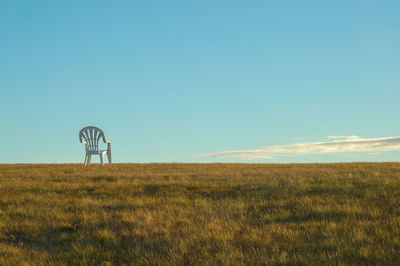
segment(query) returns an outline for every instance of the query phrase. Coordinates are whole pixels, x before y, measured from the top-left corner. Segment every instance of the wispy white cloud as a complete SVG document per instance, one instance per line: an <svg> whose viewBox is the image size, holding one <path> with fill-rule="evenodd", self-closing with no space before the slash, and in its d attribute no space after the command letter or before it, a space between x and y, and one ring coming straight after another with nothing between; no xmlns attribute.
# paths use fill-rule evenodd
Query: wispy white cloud
<svg viewBox="0 0 400 266"><path fill-rule="evenodd" d="M336 139L334 140L342 139L346 139L344 140L348 139L347 140L351 139L355 140L353 139L360 139L360 137L358 136L354 136L354 135L352 136L328 136L328 139Z"/></svg>
<svg viewBox="0 0 400 266"><path fill-rule="evenodd" d="M300 143L285 145L270 146L259 149L251 150L240 150L226 151L208 154L199 155L198 158L230 158L253 159L271 159L278 156L291 155L323 154L345 153L366 152L375 152L395 150L400 150L400 137L370 138L361 138L357 136L329 136L328 138L333 140L322 142Z"/></svg>

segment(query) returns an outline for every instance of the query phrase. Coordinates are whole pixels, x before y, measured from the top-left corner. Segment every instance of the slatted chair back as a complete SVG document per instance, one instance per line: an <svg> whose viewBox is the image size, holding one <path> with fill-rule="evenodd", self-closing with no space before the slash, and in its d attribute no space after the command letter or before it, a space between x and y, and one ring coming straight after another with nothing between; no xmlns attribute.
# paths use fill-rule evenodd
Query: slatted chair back
<svg viewBox="0 0 400 266"><path fill-rule="evenodd" d="M99 141L102 137L104 143L106 142L105 137L105 136L102 130L96 127L92 126L89 126L82 129L79 134L80 142L86 142L86 147L87 151L85 151L89 154L97 154L99 151Z"/></svg>

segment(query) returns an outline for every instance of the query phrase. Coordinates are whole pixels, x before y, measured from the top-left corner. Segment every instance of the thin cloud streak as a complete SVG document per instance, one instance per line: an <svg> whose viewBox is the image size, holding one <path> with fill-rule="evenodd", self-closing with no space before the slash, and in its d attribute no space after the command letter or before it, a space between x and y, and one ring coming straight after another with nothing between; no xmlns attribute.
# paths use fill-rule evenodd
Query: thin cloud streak
<svg viewBox="0 0 400 266"><path fill-rule="evenodd" d="M294 155L323 154L344 153L367 152L375 152L396 150L400 150L400 137L370 138L361 138L357 136L330 136L328 138L333 140L331 141L306 143L301 143L286 145L269 146L264 148L252 150L240 150L226 151L208 154L199 155L197 158L229 158L252 159L272 159L277 156Z"/></svg>

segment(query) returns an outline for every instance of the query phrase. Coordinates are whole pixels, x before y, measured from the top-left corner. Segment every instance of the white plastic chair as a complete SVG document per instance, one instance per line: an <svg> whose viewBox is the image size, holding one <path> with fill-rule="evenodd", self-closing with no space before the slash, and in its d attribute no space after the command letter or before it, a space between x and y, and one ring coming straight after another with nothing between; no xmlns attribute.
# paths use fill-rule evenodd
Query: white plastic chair
<svg viewBox="0 0 400 266"><path fill-rule="evenodd" d="M93 126L89 126L84 128L80 130L79 136L80 142L85 144L85 150L86 152L84 164L85 166L89 166L91 162L91 155L100 155L100 163L102 167L104 163L104 155L107 154L108 160L110 165L112 163L111 152L111 141L106 141L105 136L102 130ZM101 137L104 143L107 143L107 150L99 150L99 141Z"/></svg>

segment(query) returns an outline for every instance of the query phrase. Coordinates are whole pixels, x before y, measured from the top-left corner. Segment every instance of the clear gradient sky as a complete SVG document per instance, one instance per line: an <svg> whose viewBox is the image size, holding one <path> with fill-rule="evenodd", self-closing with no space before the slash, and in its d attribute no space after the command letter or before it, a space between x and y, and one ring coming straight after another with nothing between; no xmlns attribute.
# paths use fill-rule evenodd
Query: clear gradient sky
<svg viewBox="0 0 400 266"><path fill-rule="evenodd" d="M324 141L330 136L358 136L362 138L380 138L400 136L400 1L316 1L209 1L203 0L158 1L0 1L0 163L58 163L83 162L84 146L78 141L78 132L83 126L92 125L102 128L112 144L114 162L267 162L400 161L400 151L286 155L262 159L222 158L216 157L197 158L198 154L211 154L224 151L257 149L268 146Z"/></svg>

